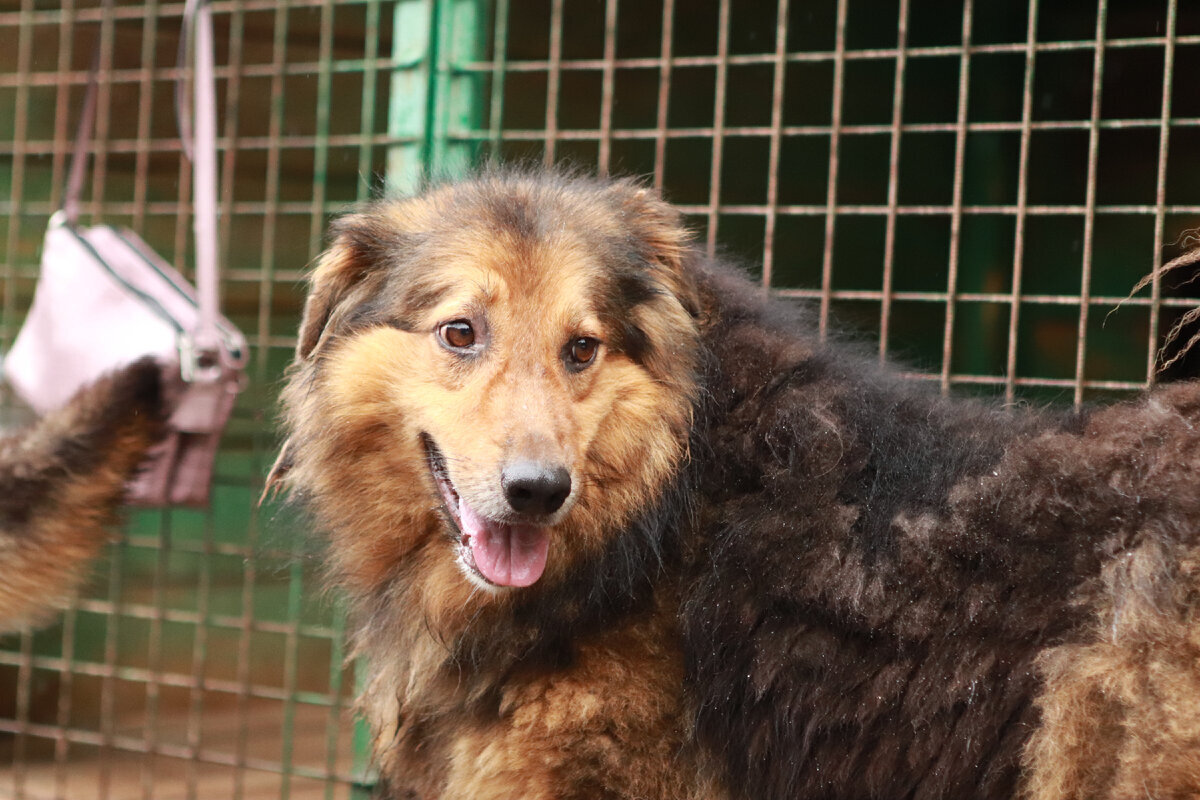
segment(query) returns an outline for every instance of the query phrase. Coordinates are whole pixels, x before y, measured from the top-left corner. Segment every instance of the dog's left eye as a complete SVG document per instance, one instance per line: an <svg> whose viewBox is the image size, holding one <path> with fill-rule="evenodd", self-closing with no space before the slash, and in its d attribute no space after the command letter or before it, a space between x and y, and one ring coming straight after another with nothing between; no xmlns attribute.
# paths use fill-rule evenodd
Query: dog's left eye
<svg viewBox="0 0 1200 800"><path fill-rule="evenodd" d="M595 358L600 344L598 340L590 337L580 337L572 341L568 348L568 356L570 365L575 369L581 369L591 364Z"/></svg>
<svg viewBox="0 0 1200 800"><path fill-rule="evenodd" d="M439 329L439 334L445 344L455 349L465 349L470 347L474 344L476 339L474 330L470 323L465 320L456 320L442 324Z"/></svg>

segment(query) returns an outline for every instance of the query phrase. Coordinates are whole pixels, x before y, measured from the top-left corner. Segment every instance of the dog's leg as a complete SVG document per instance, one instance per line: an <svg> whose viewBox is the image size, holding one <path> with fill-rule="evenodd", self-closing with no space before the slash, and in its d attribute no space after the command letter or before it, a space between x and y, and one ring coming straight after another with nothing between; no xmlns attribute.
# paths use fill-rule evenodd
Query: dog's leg
<svg viewBox="0 0 1200 800"><path fill-rule="evenodd" d="M1200 553L1151 539L1107 566L1097 589L1097 625L1091 642L1053 647L1040 659L1046 686L1038 702L1044 720L1025 751L1029 774L1026 796L1032 800L1067 800L1071 798L1194 797L1200 782Z"/></svg>
<svg viewBox="0 0 1200 800"><path fill-rule="evenodd" d="M1068 800L1072 798L1195 797L1200 793L1200 533L1194 480L1200 463L1200 382L1168 386L1138 403L1099 411L1085 439L1106 466L1096 490L1127 501L1108 517L1133 522L1127 527L1118 525L1096 552L1109 554L1096 580L1083 583L1074 603L1091 610L1092 622L1071 641L1046 650L1038 660L1044 684L1037 702L1043 721L1026 746L1026 797L1030 800Z"/></svg>
<svg viewBox="0 0 1200 800"><path fill-rule="evenodd" d="M163 403L159 367L147 358L103 378L80 391L65 407L49 414L30 429L0 440L0 630L10 630L40 619L52 606L59 605L74 591L90 561L108 539L103 527L113 521L127 482L150 446L160 437L163 425Z"/></svg>

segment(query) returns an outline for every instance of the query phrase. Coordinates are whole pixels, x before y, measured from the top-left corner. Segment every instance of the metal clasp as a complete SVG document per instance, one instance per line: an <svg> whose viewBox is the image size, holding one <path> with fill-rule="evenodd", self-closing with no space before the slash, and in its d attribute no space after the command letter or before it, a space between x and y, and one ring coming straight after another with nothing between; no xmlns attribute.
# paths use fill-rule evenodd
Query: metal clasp
<svg viewBox="0 0 1200 800"><path fill-rule="evenodd" d="M198 347L192 335L188 333L181 333L178 337L178 347L181 378L186 383L207 383L214 382L220 379L222 372L219 349L215 347L205 348Z"/></svg>

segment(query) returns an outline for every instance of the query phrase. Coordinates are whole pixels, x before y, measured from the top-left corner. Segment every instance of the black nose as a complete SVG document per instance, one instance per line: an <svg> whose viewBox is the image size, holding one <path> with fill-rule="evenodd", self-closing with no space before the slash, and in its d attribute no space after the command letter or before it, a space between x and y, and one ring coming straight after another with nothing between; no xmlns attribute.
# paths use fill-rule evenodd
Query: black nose
<svg viewBox="0 0 1200 800"><path fill-rule="evenodd" d="M514 463L503 469L501 480L502 486L510 506L516 511L522 513L548 515L558 510L569 495L571 488L571 474L561 466L524 461Z"/></svg>

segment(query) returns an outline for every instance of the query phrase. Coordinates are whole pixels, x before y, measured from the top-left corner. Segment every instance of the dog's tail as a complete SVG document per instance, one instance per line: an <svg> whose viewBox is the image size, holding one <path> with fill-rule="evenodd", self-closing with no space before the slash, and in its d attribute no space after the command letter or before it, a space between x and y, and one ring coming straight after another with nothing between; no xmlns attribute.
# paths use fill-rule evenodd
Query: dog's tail
<svg viewBox="0 0 1200 800"><path fill-rule="evenodd" d="M0 630L9 630L37 620L70 597L89 565L108 538L104 527L114 521L128 481L151 446L163 436L166 415L160 368L152 359L144 359L102 378L78 392L66 406L49 414L29 429L0 440Z"/></svg>

